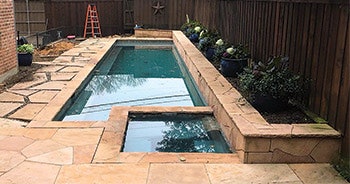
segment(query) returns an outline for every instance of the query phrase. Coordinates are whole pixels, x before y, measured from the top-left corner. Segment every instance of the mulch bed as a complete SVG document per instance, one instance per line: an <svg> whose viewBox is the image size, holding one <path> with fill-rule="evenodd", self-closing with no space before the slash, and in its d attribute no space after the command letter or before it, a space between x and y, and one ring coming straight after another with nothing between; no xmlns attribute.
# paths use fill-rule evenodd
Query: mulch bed
<svg viewBox="0 0 350 184"><path fill-rule="evenodd" d="M295 106L290 106L292 107L288 109L283 111L277 112L271 113L273 112L260 112L260 113L268 123L273 124L292 124L311 123L315 123L313 119L308 116L299 108ZM229 77L225 77L239 92L240 90L238 84L238 80L237 78ZM219 70L220 66L220 62L212 62L212 63L217 70Z"/></svg>

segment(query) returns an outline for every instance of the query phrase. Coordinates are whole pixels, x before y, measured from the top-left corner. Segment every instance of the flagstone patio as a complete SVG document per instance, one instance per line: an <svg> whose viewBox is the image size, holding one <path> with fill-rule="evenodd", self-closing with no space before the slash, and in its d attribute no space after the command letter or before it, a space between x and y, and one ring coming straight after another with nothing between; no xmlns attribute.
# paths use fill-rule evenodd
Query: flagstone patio
<svg viewBox="0 0 350 184"><path fill-rule="evenodd" d="M238 154L158 153L124 153L120 151L124 123L130 109L118 109L111 113L109 121L103 122L58 122L52 120L68 99L75 94L75 90L92 70L95 65L114 42L118 38L103 38L99 39L89 39L63 54L52 62L39 62L44 66L33 75L33 80L18 83L0 94L0 183L46 183L140 183L242 183L346 183L332 167L329 163L297 164L244 164ZM257 150L266 146L264 141L251 143ZM294 130L302 134L311 129L299 126ZM209 107L205 107L202 111L214 111ZM243 109L237 108L232 111L240 111ZM326 129L330 134L335 133L330 130ZM192 111L189 107L186 111Z"/></svg>

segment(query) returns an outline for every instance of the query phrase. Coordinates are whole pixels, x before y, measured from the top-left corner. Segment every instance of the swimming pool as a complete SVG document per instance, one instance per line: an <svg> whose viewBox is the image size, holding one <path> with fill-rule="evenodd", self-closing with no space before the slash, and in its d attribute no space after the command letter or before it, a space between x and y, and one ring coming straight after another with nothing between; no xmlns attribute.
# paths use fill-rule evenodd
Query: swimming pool
<svg viewBox="0 0 350 184"><path fill-rule="evenodd" d="M108 119L110 108L113 106L205 106L206 104L193 81L176 49L171 41L117 41L94 70L93 72L84 83L84 87L81 88L79 95L66 104L65 111L58 116L57 120L69 121L76 120L87 120L92 121Z"/></svg>

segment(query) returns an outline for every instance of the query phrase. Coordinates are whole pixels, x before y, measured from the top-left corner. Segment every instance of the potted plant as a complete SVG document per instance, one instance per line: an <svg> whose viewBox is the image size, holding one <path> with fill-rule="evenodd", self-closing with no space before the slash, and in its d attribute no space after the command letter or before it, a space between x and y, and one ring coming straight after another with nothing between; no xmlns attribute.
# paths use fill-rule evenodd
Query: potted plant
<svg viewBox="0 0 350 184"><path fill-rule="evenodd" d="M18 46L17 50L18 62L19 66L30 66L32 63L34 50L34 46L31 44L25 44Z"/></svg>
<svg viewBox="0 0 350 184"><path fill-rule="evenodd" d="M187 14L186 16L186 22L182 25L180 29L191 41L191 42L195 42L195 43L199 41L199 34L201 31L203 26L202 25L199 21L194 20L190 20Z"/></svg>
<svg viewBox="0 0 350 184"><path fill-rule="evenodd" d="M218 31L202 30L199 36L199 40L198 49L203 52L206 57L208 60L212 60L215 52L215 44L219 37Z"/></svg>
<svg viewBox="0 0 350 184"><path fill-rule="evenodd" d="M243 94L251 103L257 110L264 112L274 112L284 110L288 107L288 102L295 99L300 96L301 96L304 91L303 86L305 85L302 81L300 76L292 73L288 68L288 57L273 57L265 64L259 62L251 67L249 68L245 68L243 73L238 76L239 80L239 87Z"/></svg>
<svg viewBox="0 0 350 184"><path fill-rule="evenodd" d="M232 46L226 49L221 58L220 67L221 73L226 77L237 77L237 73L238 74L243 72L243 68L247 66L248 64L249 52L248 47L241 44L235 47Z"/></svg>
<svg viewBox="0 0 350 184"><path fill-rule="evenodd" d="M198 43L199 41L199 35L202 29L200 26L196 26L191 33L188 38L189 38L190 41L194 43Z"/></svg>
<svg viewBox="0 0 350 184"><path fill-rule="evenodd" d="M226 50L228 44L223 41L222 39L217 39L219 40L216 40L214 47L214 53L213 60L219 62L223 54Z"/></svg>

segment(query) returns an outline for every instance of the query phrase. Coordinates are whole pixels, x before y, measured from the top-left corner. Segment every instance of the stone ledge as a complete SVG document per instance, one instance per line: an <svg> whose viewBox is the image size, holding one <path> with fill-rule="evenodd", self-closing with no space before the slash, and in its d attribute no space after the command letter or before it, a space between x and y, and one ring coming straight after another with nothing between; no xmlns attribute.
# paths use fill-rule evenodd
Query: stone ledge
<svg viewBox="0 0 350 184"><path fill-rule="evenodd" d="M157 38L172 38L172 32L171 30L167 30L151 29L134 29L135 33L135 37L140 38L150 37Z"/></svg>

